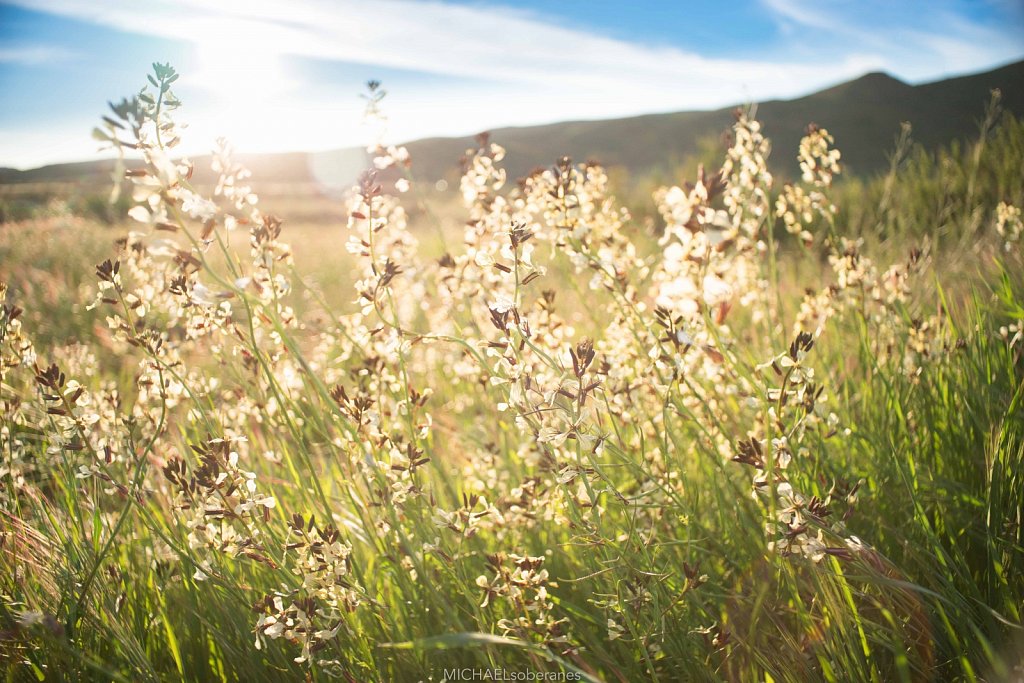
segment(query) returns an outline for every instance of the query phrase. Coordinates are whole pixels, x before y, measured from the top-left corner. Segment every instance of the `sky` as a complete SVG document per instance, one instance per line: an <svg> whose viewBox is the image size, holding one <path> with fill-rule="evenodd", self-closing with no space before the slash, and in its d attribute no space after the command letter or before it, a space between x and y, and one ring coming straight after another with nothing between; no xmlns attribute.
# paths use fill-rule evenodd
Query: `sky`
<svg viewBox="0 0 1024 683"><path fill-rule="evenodd" d="M242 152L326 150L372 143L380 131L362 121L364 82L373 79L385 84L386 139L397 142L435 135L463 136L498 127L718 107L801 95L881 69L912 84L984 70L1024 58L1024 0L751 0L674 2L582 0L507 2L465 0L0 0L0 166L28 168L48 163L106 157L89 134L110 102L140 90L153 62L169 62L183 74L175 90L184 105L178 117L189 124L180 150L188 155L206 152L224 135Z"/></svg>

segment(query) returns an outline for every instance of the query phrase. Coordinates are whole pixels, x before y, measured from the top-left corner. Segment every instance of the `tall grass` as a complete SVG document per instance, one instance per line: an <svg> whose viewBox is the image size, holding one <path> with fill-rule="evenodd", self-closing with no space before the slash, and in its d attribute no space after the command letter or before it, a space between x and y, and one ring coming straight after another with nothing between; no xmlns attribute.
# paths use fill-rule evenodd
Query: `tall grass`
<svg viewBox="0 0 1024 683"><path fill-rule="evenodd" d="M1019 213L994 207L991 187L1021 188L1020 165L1000 164L994 178L978 170L984 154L953 154L941 172L975 179L975 188L942 227L944 236L971 229L970 250L910 228L936 177L924 160L912 160L890 181L883 238L854 241L831 194L840 165L827 131L812 127L801 146L802 180L777 188L767 167L769 144L757 122L740 112L721 170L703 169L692 184L654 193L664 228L648 236L612 198L604 170L564 159L508 188L500 163L505 151L485 138L468 153L462 184L466 233L439 258L424 258L401 201L412 176L404 149L385 147L347 201L348 225L322 260L357 264L345 293L325 291L293 267L287 225L261 211L244 172L223 147L213 162L222 179L213 198L193 191L188 161L171 159L178 135L173 69L156 64L149 89L115 106L99 136L145 156L145 171L131 171L134 231L94 268L62 256L41 271L5 258L0 367L2 423L0 649L10 680L441 680L454 669L560 673L564 680L888 681L1009 679L1021 672L1024 345ZM93 271L89 294L71 311L38 294L39 280L75 281ZM2 234L7 253L31 254L32 226ZM1005 117L985 135L1020 146L1021 122ZM47 332L49 317L78 343ZM355 300L356 313L338 313L338 300Z"/></svg>

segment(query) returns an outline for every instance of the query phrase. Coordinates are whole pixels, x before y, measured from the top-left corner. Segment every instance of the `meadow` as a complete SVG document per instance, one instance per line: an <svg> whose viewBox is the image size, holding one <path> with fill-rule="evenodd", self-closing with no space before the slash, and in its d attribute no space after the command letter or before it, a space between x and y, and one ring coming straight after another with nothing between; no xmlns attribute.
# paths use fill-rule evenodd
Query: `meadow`
<svg viewBox="0 0 1024 683"><path fill-rule="evenodd" d="M773 149L753 110L739 110L727 141L672 186L616 185L599 165L562 158L520 180L505 176L501 141L482 136L466 153L460 185L445 195L416 183L416 163L401 146L376 146L373 166L343 198L257 194L261 185L222 147L213 159L214 186L192 186L193 166L174 154L187 113L173 93L176 71L156 64L145 90L112 106L96 135L118 153L142 157L112 201L129 219L98 204L61 201L0 225L0 654L7 680L368 681L514 680L659 681L999 681L1024 679L1024 256L1024 121L980 101L977 139L932 154L913 150L907 128L883 176L846 179L826 121L810 122L798 149ZM796 156L800 177L773 178L771 158Z"/></svg>

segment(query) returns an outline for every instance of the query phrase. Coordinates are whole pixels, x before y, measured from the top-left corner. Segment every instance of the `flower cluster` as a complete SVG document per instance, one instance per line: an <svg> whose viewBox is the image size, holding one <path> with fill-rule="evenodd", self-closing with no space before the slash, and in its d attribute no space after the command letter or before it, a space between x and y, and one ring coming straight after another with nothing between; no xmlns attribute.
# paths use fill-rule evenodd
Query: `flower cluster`
<svg viewBox="0 0 1024 683"><path fill-rule="evenodd" d="M824 387L816 381L814 369L807 364L807 355L814 345L813 336L800 332L787 350L757 368L779 382L778 387L768 382L764 394L765 407L761 422L765 427L738 442L732 461L754 468L754 497L766 499L765 505L773 514L765 528L771 539L768 546L784 555L798 554L818 562L829 554L843 554L845 546L829 546L831 537L843 538L842 522L831 520L834 502L840 500L848 506L843 521L850 514L858 486L839 495L836 488L823 498L803 494L795 485L789 472L795 461L810 459L809 432L817 432L817 443L824 443L838 432L838 416L828 410ZM848 542L859 546L859 541L853 536Z"/></svg>
<svg viewBox="0 0 1024 683"><path fill-rule="evenodd" d="M313 516L306 520L296 514L289 524L290 542L285 546L290 570L301 582L300 587L268 595L254 607L260 615L255 628L257 649L263 648L263 638L274 639L282 638L302 643L301 654L294 660L299 663L307 662L312 655L327 647L330 640L336 637L345 625L344 614L354 611L364 599L362 592L356 588L350 570L351 545L342 540L340 532L332 526L318 527Z"/></svg>
<svg viewBox="0 0 1024 683"><path fill-rule="evenodd" d="M1021 209L1005 202L1000 202L996 209L996 232L1004 241L1004 249L1009 252L1019 244L1024 233L1024 222Z"/></svg>
<svg viewBox="0 0 1024 683"><path fill-rule="evenodd" d="M568 619L554 619L555 604L548 588L557 588L557 583L551 580L547 569L543 568L545 557L498 553L487 557L493 576L481 575L477 577L476 584L483 592L484 596L480 606L487 607L500 600L512 616L499 620L497 625L505 634L526 640L536 639L562 654L574 651L568 629Z"/></svg>
<svg viewBox="0 0 1024 683"><path fill-rule="evenodd" d="M276 503L275 498L258 490L255 473L241 469L239 452L233 448L238 439L213 438L191 446L199 461L199 466L190 471L183 459L172 459L164 468L164 474L175 490L174 507L183 514L189 548L199 554L193 578L201 582L216 574L214 552L235 558L244 557L273 566L277 565L267 554L261 525L267 522Z"/></svg>
<svg viewBox="0 0 1024 683"><path fill-rule="evenodd" d="M812 124L800 144L798 157L802 181L809 186L805 189L800 184L786 183L776 201L775 212L788 233L798 235L807 246L814 240L813 227L818 219L824 220L832 229L837 208L829 199L825 192L832 184L834 178L840 171L839 163L840 151L831 147L834 139L826 130Z"/></svg>

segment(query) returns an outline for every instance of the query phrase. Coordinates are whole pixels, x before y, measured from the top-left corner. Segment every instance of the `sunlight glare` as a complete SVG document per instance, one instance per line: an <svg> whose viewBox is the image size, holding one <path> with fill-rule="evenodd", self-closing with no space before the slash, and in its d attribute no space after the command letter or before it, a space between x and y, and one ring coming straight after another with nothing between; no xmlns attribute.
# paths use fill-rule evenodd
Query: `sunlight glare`
<svg viewBox="0 0 1024 683"><path fill-rule="evenodd" d="M196 45L198 69L192 83L209 91L216 97L225 101L244 99L250 104L265 102L281 94L287 87L287 80L280 55L260 45L246 41L226 39L222 37L216 40L202 41Z"/></svg>

